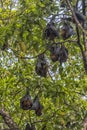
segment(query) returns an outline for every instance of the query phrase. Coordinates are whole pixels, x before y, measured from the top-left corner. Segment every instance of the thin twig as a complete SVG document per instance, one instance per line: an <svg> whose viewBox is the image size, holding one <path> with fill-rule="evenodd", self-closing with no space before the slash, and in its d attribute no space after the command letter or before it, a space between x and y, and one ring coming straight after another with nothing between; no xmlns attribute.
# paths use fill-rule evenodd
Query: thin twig
<svg viewBox="0 0 87 130"><path fill-rule="evenodd" d="M46 52L48 49L44 50L44 51L40 53L35 56L31 57L21 57L21 59L32 59L36 58L40 55Z"/></svg>
<svg viewBox="0 0 87 130"><path fill-rule="evenodd" d="M40 53L35 56L29 57L19 57L22 59L32 59L36 58L40 55L46 52L49 48L49 46L47 49ZM58 44L66 44L64 43L68 42L71 43L69 42L73 43L76 43L78 41L74 40L68 40L60 42L57 43ZM53 42L50 46L53 44L56 44L54 43Z"/></svg>

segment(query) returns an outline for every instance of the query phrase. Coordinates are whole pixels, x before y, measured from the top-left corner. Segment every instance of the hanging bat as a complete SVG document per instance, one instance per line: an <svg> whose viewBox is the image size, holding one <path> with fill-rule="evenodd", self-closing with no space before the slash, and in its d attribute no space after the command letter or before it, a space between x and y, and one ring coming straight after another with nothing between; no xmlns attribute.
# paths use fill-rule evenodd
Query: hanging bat
<svg viewBox="0 0 87 130"><path fill-rule="evenodd" d="M58 61L58 59L60 47L57 42L56 44L54 43L50 48L50 56L52 61L54 62Z"/></svg>
<svg viewBox="0 0 87 130"><path fill-rule="evenodd" d="M62 44L59 54L59 58L58 59L60 63L66 62L68 58L68 49L63 45Z"/></svg>
<svg viewBox="0 0 87 130"><path fill-rule="evenodd" d="M74 33L72 26L71 26L67 23L65 22L61 30L61 35L63 38L65 40L73 35Z"/></svg>
<svg viewBox="0 0 87 130"><path fill-rule="evenodd" d="M75 14L79 22L81 23L85 22L85 18L84 15L79 12L80 11L75 10Z"/></svg>
<svg viewBox="0 0 87 130"><path fill-rule="evenodd" d="M40 102L38 97L35 97L31 110L35 110L35 112L37 116L41 116L42 115L42 111L43 107Z"/></svg>
<svg viewBox="0 0 87 130"><path fill-rule="evenodd" d="M23 110L29 110L32 106L32 100L28 90L27 90L26 94L20 99L20 105Z"/></svg>
<svg viewBox="0 0 87 130"><path fill-rule="evenodd" d="M36 65L35 70L37 74L43 77L46 77L47 73L47 65L46 60L44 56L44 54L40 54L38 57Z"/></svg>
<svg viewBox="0 0 87 130"><path fill-rule="evenodd" d="M44 35L45 35L46 38L50 40L54 40L54 38L59 36L58 31L55 26L53 22L51 22L47 24Z"/></svg>

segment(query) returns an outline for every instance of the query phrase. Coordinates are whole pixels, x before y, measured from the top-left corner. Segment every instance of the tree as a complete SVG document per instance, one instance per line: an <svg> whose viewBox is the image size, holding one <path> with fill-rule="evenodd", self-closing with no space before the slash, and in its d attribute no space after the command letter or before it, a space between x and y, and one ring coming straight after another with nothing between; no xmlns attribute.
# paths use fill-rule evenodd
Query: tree
<svg viewBox="0 0 87 130"><path fill-rule="evenodd" d="M37 0L17 0L19 1L11 0L1 0L0 5L0 49L1 47L0 56L1 61L0 66L0 99L1 97L0 106L0 129L20 130L24 130L28 123L32 126L36 126L36 129L45 130L57 130L69 130L67 129L77 130L82 128L82 124L84 119L87 115L87 111L86 109L87 105L86 101L87 79L87 55L86 57L87 49L86 41L87 35L86 29L87 27L86 0L77 0L72 1L66 0L59 1ZM20 100L26 93L26 88L28 88L29 93L31 97L33 103L35 102L34 98L38 96L40 102L43 107L41 111L43 115L39 116L37 115L35 110L30 109L28 110L23 110L20 106ZM79 20L78 15L78 11L76 14L74 7L77 7L79 12L82 13L83 21ZM39 66L42 68L37 74L35 69L38 62L38 58L41 58ZM46 71L47 72L45 76L40 76L45 65ZM43 62L43 58L39 56L44 55L46 61ZM53 58L57 58L56 60ZM51 31L50 33L49 28Z"/></svg>

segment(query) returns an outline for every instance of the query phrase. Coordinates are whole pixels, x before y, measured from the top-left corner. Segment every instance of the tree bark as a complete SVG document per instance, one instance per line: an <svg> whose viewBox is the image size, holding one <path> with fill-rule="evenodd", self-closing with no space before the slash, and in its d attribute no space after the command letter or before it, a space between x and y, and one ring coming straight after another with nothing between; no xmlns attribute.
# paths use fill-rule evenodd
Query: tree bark
<svg viewBox="0 0 87 130"><path fill-rule="evenodd" d="M1 115L5 123L5 125L6 123L9 128L10 129L3 129L6 130L19 130L18 126L17 125L10 116L7 112L6 113L4 109L1 109L0 111L0 115Z"/></svg>

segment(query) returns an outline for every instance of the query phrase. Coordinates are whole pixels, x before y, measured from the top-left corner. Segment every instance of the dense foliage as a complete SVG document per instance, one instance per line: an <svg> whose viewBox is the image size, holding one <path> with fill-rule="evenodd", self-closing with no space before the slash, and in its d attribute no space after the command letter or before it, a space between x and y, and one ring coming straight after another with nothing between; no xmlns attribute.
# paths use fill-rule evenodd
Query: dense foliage
<svg viewBox="0 0 87 130"><path fill-rule="evenodd" d="M10 115L18 126L20 130L24 130L26 126L26 123L33 124L36 128L38 130L81 130L83 121L87 115L87 104L86 100L87 90L87 67L85 63L84 56L84 52L86 52L86 44L87 35L85 30L87 29L87 15L83 10L82 2L85 1L86 6L85 7L85 11L86 13L87 7L86 0L75 0L69 2L68 0L24 0L1 0L0 3L0 109L4 108ZM61 29L64 23L68 17L72 18L73 13L69 6L70 4L72 8L75 7L76 3L79 3L77 7L81 10L84 15L85 19L85 23L78 25L78 19L73 23L72 21L68 21L69 24L72 25L74 33L68 38L63 39L61 35ZM43 107L42 111L42 115L39 116L35 114L35 111L31 110L23 110L20 106L20 99L25 95L27 86L28 87L32 99L34 99L37 95ZM67 48L68 52L68 58L65 62L61 63L58 60L55 62L52 61L50 55L50 48L54 43L61 43ZM44 53L46 60L47 71L47 75L43 77L37 74L35 70L36 64L37 64L38 56ZM50 39L43 35L45 31L47 25L52 19L55 24L55 26L59 34L59 36L54 39ZM1 115L0 120L0 129L8 128Z"/></svg>

